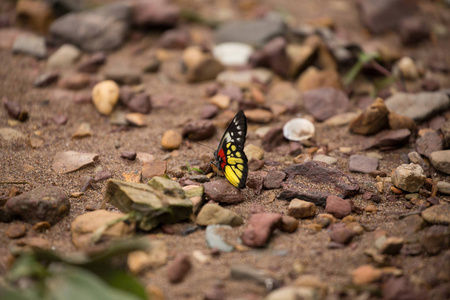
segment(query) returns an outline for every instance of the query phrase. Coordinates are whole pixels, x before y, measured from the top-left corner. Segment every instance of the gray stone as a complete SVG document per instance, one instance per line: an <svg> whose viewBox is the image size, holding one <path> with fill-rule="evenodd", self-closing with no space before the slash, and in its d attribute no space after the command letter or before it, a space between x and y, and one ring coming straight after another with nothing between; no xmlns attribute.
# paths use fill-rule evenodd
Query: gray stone
<svg viewBox="0 0 450 300"><path fill-rule="evenodd" d="M8 199L5 205L6 211L14 215L20 216L25 221L32 224L42 221L46 221L52 224L54 224L61 220L64 216L68 214L70 210L70 203L68 197L62 189L57 187L41 187Z"/></svg>
<svg viewBox="0 0 450 300"><path fill-rule="evenodd" d="M396 168L392 177L392 181L395 186L405 191L413 193L419 191L419 190L425 182L426 178L423 169L419 165L411 163L412 164L404 164Z"/></svg>
<svg viewBox="0 0 450 300"><path fill-rule="evenodd" d="M432 152L439 151L443 149L443 140L438 133L434 131L426 132L423 136L419 137L416 141L416 149L418 153L426 157L429 157Z"/></svg>
<svg viewBox="0 0 450 300"><path fill-rule="evenodd" d="M48 58L47 63L47 65L51 68L56 68L61 67L68 66L72 64L78 60L81 55L81 51L76 47L70 44L64 44Z"/></svg>
<svg viewBox="0 0 450 300"><path fill-rule="evenodd" d="M132 68L126 64L118 64L105 67L104 74L106 78L114 81L119 84L139 84L141 81L141 74L140 70L136 68Z"/></svg>
<svg viewBox="0 0 450 300"><path fill-rule="evenodd" d="M434 205L424 210L421 214L422 217L429 223L434 224L438 224L449 225L450 223L450 205L446 204L442 204L438 205Z"/></svg>
<svg viewBox="0 0 450 300"><path fill-rule="evenodd" d="M215 204L207 204L202 207L196 219L196 223L199 225L204 226L220 224L234 226L239 226L243 224L243 220L240 216L228 209L224 208L219 205Z"/></svg>
<svg viewBox="0 0 450 300"><path fill-rule="evenodd" d="M128 22L131 10L129 4L125 3L114 3L93 11L74 12L64 15L53 22L50 27L50 33L56 40L73 44L86 51L93 51L111 50L120 46L124 41L128 28Z"/></svg>
<svg viewBox="0 0 450 300"><path fill-rule="evenodd" d="M144 230L150 230L161 223L168 224L178 222L189 218L193 210L193 205L192 201L185 197L185 193L181 187L177 182L161 177L154 177L148 184L144 184L122 181L111 179L108 181L104 201L115 206L124 213L135 211L141 214L142 218L137 226Z"/></svg>
<svg viewBox="0 0 450 300"><path fill-rule="evenodd" d="M437 184L438 191L443 194L445 194L450 195L450 183L443 181L439 181Z"/></svg>
<svg viewBox="0 0 450 300"><path fill-rule="evenodd" d="M440 151L432 152L430 156L430 161L434 168L435 168L439 171L448 174L450 174L450 150L442 150L444 151Z"/></svg>
<svg viewBox="0 0 450 300"><path fill-rule="evenodd" d="M223 23L217 30L215 34L215 40L217 44L228 42L238 42L251 45L257 47L261 47L274 37L284 35L285 25L283 21L277 20L260 19L258 20L251 20L227 22Z"/></svg>
<svg viewBox="0 0 450 300"><path fill-rule="evenodd" d="M205 237L206 241L209 247L213 249L217 249L221 251L222 252L232 252L234 249L234 247L228 244L224 241L224 237L222 237L219 231L231 231L233 227L226 225L210 225L206 227Z"/></svg>
<svg viewBox="0 0 450 300"><path fill-rule="evenodd" d="M326 163L330 165L335 165L337 163L337 159L333 157L327 155L319 154L318 154L313 157L313 161L317 161Z"/></svg>
<svg viewBox="0 0 450 300"><path fill-rule="evenodd" d="M445 93L435 92L424 92L415 94L397 93L388 98L385 103L389 110L411 118L416 122L422 121L436 114L445 110L450 107L450 99Z"/></svg>
<svg viewBox="0 0 450 300"><path fill-rule="evenodd" d="M373 157L369 157L364 155L351 155L349 159L349 171L353 172L366 173L370 173L375 171L379 168L378 167L379 162L377 158Z"/></svg>
<svg viewBox="0 0 450 300"><path fill-rule="evenodd" d="M19 53L33 56L39 58L46 58L47 52L45 42L45 37L37 36L29 34L24 34L17 37L13 45L13 53Z"/></svg>

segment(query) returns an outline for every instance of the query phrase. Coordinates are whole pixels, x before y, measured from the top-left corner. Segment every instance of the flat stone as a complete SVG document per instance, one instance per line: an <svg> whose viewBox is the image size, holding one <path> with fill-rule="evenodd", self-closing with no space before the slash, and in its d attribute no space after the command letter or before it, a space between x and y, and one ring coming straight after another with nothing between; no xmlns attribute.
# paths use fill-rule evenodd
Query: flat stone
<svg viewBox="0 0 450 300"><path fill-rule="evenodd" d="M381 278L382 274L381 270L376 268L371 265L363 265L352 271L352 280L355 285L364 285L372 283L377 281Z"/></svg>
<svg viewBox="0 0 450 300"><path fill-rule="evenodd" d="M338 90L342 90L342 86L340 80L340 75L336 71L332 69L326 70L319 70L314 67L310 67L300 75L296 83L296 86L299 91L302 92L328 87L333 88Z"/></svg>
<svg viewBox="0 0 450 300"><path fill-rule="evenodd" d="M449 225L450 223L450 205L446 204L441 204L439 205L434 205L422 211L421 216L429 223L434 224L438 224Z"/></svg>
<svg viewBox="0 0 450 300"><path fill-rule="evenodd" d="M384 130L375 135L373 140L369 146L365 148L365 150L373 148L378 148L382 150L386 150L398 148L404 145L408 142L412 132L408 129L400 129L398 130Z"/></svg>
<svg viewBox="0 0 450 300"><path fill-rule="evenodd" d="M81 55L81 51L76 47L70 44L64 44L57 50L48 58L47 63L48 67L53 68L57 68L69 66L74 63L79 59Z"/></svg>
<svg viewBox="0 0 450 300"><path fill-rule="evenodd" d="M239 203L245 200L245 198L240 189L236 188L230 183L224 179L222 180L217 180L209 182L203 184L206 199L212 200L221 203L228 203L230 204Z"/></svg>
<svg viewBox="0 0 450 300"><path fill-rule="evenodd" d="M141 73L139 69L135 68L131 68L130 66L123 64L119 64L115 65L105 66L104 74L107 80L112 80L119 84L139 84L141 81Z"/></svg>
<svg viewBox="0 0 450 300"><path fill-rule="evenodd" d="M420 242L424 248L427 253L431 255L435 255L439 253L443 250L448 249L450 245L450 229L448 226L438 225L434 225L424 229L423 234L420 238Z"/></svg>
<svg viewBox="0 0 450 300"><path fill-rule="evenodd" d="M450 195L450 183L443 181L438 181L436 185L438 189L439 193Z"/></svg>
<svg viewBox="0 0 450 300"><path fill-rule="evenodd" d="M15 239L23 237L26 235L27 228L26 227L24 224L12 224L10 225L9 225L5 232L6 236L11 239Z"/></svg>
<svg viewBox="0 0 450 300"><path fill-rule="evenodd" d="M7 127L3 127L5 128L0 128L0 138L4 141L10 142L15 141L25 141L26 138L24 134L23 134L19 131L15 129Z"/></svg>
<svg viewBox="0 0 450 300"><path fill-rule="evenodd" d="M19 53L28 55L36 57L41 59L46 57L47 53L45 42L45 38L44 37L27 34L22 34L17 37L15 41L12 49L13 53Z"/></svg>
<svg viewBox="0 0 450 300"><path fill-rule="evenodd" d="M163 224L169 224L181 221L189 218L193 209L193 205L192 201L185 197L185 193L178 183L166 178L158 177L154 177L146 184L127 182L111 179L108 181L104 201L115 206L120 210L125 213L132 211L136 211L142 214L142 219L137 225L143 230L150 230L162 223Z"/></svg>
<svg viewBox="0 0 450 300"><path fill-rule="evenodd" d="M305 109L317 120L321 122L326 120L336 115L344 113L348 111L350 107L350 103L348 98L346 94L341 91L334 88L326 87L307 91L302 94Z"/></svg>
<svg viewBox="0 0 450 300"><path fill-rule="evenodd" d="M248 120L251 122L259 123L264 124L271 122L273 118L273 113L267 110L263 109L256 108L258 109L245 110L245 114Z"/></svg>
<svg viewBox="0 0 450 300"><path fill-rule="evenodd" d="M239 226L243 224L243 220L240 216L228 209L224 208L219 205L213 204L205 204L200 211L196 219L196 223L201 226L216 225L218 224L234 226Z"/></svg>
<svg viewBox="0 0 450 300"><path fill-rule="evenodd" d="M251 216L245 229L241 237L244 244L251 247L264 247L267 243L272 233L275 229L280 227L282 215L274 213L258 213Z"/></svg>
<svg viewBox="0 0 450 300"><path fill-rule="evenodd" d="M323 162L329 164L329 165L333 165L337 164L337 159L333 157L327 155L319 154L318 154L313 157L313 161Z"/></svg>
<svg viewBox="0 0 450 300"><path fill-rule="evenodd" d="M429 158L431 163L437 170L446 174L450 174L450 150L443 150L441 151L436 151L431 153Z"/></svg>
<svg viewBox="0 0 450 300"><path fill-rule="evenodd" d="M182 135L184 137L186 137L193 140L201 140L209 138L213 136L216 131L216 128L213 123L209 120L199 120L197 121L192 121L185 124L183 128Z"/></svg>
<svg viewBox="0 0 450 300"><path fill-rule="evenodd" d="M443 150L443 140L442 138L437 132L433 131L429 131L424 134L424 135L419 137L416 141L416 151L420 154L426 157L430 156L432 152L439 151Z"/></svg>
<svg viewBox="0 0 450 300"><path fill-rule="evenodd" d="M66 194L61 188L55 187L41 187L10 198L5 205L6 211L14 215L20 216L25 221L32 224L42 221L47 221L53 225L65 217L70 212L70 202Z"/></svg>
<svg viewBox="0 0 450 300"><path fill-rule="evenodd" d="M385 103L388 109L402 115L408 116L415 121L419 122L431 117L440 112L444 111L450 107L450 99L445 93L437 92L423 92L414 94L397 93L386 99Z"/></svg>
<svg viewBox="0 0 450 300"><path fill-rule="evenodd" d="M273 170L274 171L269 171L265 177L264 178L264 187L268 189L275 189L280 188L282 183L286 177L286 175L285 173L281 171L277 171Z"/></svg>
<svg viewBox="0 0 450 300"><path fill-rule="evenodd" d="M232 230L232 227L227 225L208 225L206 229L205 236L206 241L208 245L211 249L217 249L221 251L222 252L231 252L234 250L234 246L230 245L225 242L225 238L224 236Z"/></svg>
<svg viewBox="0 0 450 300"><path fill-rule="evenodd" d="M248 144L244 147L244 151L246 155L248 160L255 159L262 160L264 157L264 150L257 146L253 144Z"/></svg>
<svg viewBox="0 0 450 300"><path fill-rule="evenodd" d="M72 151L67 151L63 152L57 152L54 157L53 161L52 168L55 172L60 174L64 174L75 171L83 167L93 164L98 158L98 154L94 153L87 153Z"/></svg>
<svg viewBox="0 0 450 300"><path fill-rule="evenodd" d="M298 220L293 217L284 215L282 217L280 230L284 232L292 233L293 232L298 228L299 222Z"/></svg>
<svg viewBox="0 0 450 300"><path fill-rule="evenodd" d="M316 210L316 206L314 203L297 199L292 199L289 204L288 211L288 215L298 219L305 218L314 217L315 215Z"/></svg>
<svg viewBox="0 0 450 300"><path fill-rule="evenodd" d="M349 171L354 172L363 173L367 174L375 171L378 169L378 165L379 163L377 158L365 156L366 155L351 155L349 159Z"/></svg>
<svg viewBox="0 0 450 300"><path fill-rule="evenodd" d="M352 209L351 204L349 200L345 200L339 197L332 195L331 195L326 199L326 203L325 210L326 212L331 214L335 217L338 218L342 218L350 214Z"/></svg>
<svg viewBox="0 0 450 300"><path fill-rule="evenodd" d="M330 227L330 233L329 231L331 241L344 245L350 243L355 234L353 230L349 229L344 226L339 226L343 224L335 224L331 226Z"/></svg>

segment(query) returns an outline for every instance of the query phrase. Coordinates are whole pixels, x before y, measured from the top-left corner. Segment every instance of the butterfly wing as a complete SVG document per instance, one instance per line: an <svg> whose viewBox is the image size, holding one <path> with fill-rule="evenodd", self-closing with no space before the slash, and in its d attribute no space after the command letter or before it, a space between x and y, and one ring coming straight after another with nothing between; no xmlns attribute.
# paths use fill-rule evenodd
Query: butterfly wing
<svg viewBox="0 0 450 300"><path fill-rule="evenodd" d="M243 111L239 111L233 119L224 133L220 142L217 150L215 153L216 165L224 174L228 181L238 188L245 188L248 172L248 166L247 164L248 160L243 150L244 149L245 139L247 131L247 122Z"/></svg>

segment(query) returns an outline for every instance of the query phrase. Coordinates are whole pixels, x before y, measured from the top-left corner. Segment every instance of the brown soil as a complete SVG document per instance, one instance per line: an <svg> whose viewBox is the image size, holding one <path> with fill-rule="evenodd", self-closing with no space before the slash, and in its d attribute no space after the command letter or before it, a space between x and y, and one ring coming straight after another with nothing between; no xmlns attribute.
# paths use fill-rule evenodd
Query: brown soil
<svg viewBox="0 0 450 300"><path fill-rule="evenodd" d="M78 104L72 100L74 93L51 87L39 89L32 87L34 79L45 70L45 62L21 55L12 55L10 51L0 50L0 95L20 103L30 114L29 120L13 127L27 135L39 130L46 141L44 147L36 149L22 143L0 145L0 181L27 181L22 185L0 184L0 194L6 195L13 186L23 192L42 186L60 186L68 193L79 191L86 176L93 176L99 169L108 170L118 179L123 179L123 172L138 171L143 167L139 161L129 161L119 157L123 150L152 153L157 161L166 158L170 153L161 149L160 140L164 131L171 129L179 130L188 119L198 119L203 105L208 103L203 90L208 83L186 84L180 74L179 60L181 52L170 52L171 58L163 63L163 67L159 74L144 74L142 78L146 91L154 97L156 106L146 118L148 126L121 131L110 125L107 117L100 116L92 104ZM370 261L363 251L374 243L374 232L367 232L355 238L350 246L334 250L328 250L329 236L326 230L316 232L306 227L312 220L301 220L299 229L293 234L275 232L266 248L244 252L223 253L204 266L193 260L193 268L184 281L176 285L169 284L166 277L167 265L142 277L143 283L157 286L163 290L167 299L203 299L204 292L219 280L223 280L227 299L257 299L266 293L265 288L250 282L230 280L230 266L244 263L267 271L288 285L292 282L293 265L300 262L304 267L304 274L315 275L330 286L340 289L351 282L351 270ZM338 31L358 43L366 43L369 37L361 23L353 1L320 1L266 0L262 3L270 7L284 7L300 24L326 16L334 20ZM71 198L71 214L42 234L34 233L28 223L28 237L38 235L48 240L56 251L68 253L76 250L71 241L70 225L74 218L86 212L86 205L96 206L101 203L105 189L104 181L97 190L90 189L80 198ZM417 287L430 288L428 280L442 265L445 253L434 256L393 256L393 262ZM391 234L401 236L404 228L397 215L408 212L404 200L377 204L378 212L373 214L364 213L355 216L360 222L374 228L379 227ZM258 196L248 189L244 189L246 199L242 204L226 206L247 220L253 210L260 208L268 212L286 213L288 202L281 200L270 201L272 193L278 194L280 190L265 191ZM64 175L57 175L51 167L55 152L68 150L100 153L99 160L92 166ZM187 236L163 234L157 229L149 236L166 241L171 258L180 253L191 254L195 249L209 254L204 230L199 230ZM108 60L124 61L137 68L155 47L144 48L155 43L157 35L137 41L131 40L121 48L108 56ZM193 166L208 162L214 153L207 148L191 142L191 149L185 144L168 159L169 174L173 174L189 161ZM425 63L438 56L450 65L450 42L448 38L425 42L414 48L402 48L405 53ZM358 138L349 134L347 128L328 128L316 123L318 145L332 144L337 148L342 146L357 147ZM389 174L393 167L403 163L403 155L413 150L413 143L400 149L383 153L379 169ZM448 25L450 21L450 10L441 3L422 1L423 11L433 20L439 20ZM5 275L10 241L4 233L10 224L0 223L0 274ZM81 121L90 123L94 136L81 139L70 139ZM280 161L279 170L292 163L292 158L276 152L266 153L265 160ZM203 1L192 1L191 7L201 7L200 12L212 12L221 7L222 1L209 2L204 8ZM368 175L352 174L363 189L374 189L375 180ZM333 153L338 159L338 167L348 174L347 157L335 149ZM259 126L250 123L247 143L262 145L254 132ZM67 115L69 120L65 126L55 125L51 118L60 113ZM215 149L222 134L220 129L214 137L203 142ZM375 38L385 41L392 40L394 45L400 44L395 34L390 33ZM0 127L9 127L7 112L0 108ZM173 95L174 100L167 105L157 105L163 95ZM355 205L365 207L368 203L359 195L353 198ZM284 115L269 125L280 124L290 119L293 115ZM211 34L208 29L193 25L189 27L204 32L207 40ZM190 223L181 223L173 226L177 231L187 227ZM448 76L441 78L445 88L450 86ZM238 11L238 5L230 5L234 11ZM237 13L236 17L245 17L246 13ZM245 227L234 229L240 233ZM142 47L146 51L135 51Z"/></svg>

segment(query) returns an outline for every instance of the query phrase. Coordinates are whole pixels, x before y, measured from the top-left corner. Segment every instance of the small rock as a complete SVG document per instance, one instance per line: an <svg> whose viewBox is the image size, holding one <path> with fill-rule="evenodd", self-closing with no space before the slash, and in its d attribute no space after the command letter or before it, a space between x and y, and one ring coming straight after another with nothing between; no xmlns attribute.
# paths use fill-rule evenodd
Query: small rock
<svg viewBox="0 0 450 300"><path fill-rule="evenodd" d="M377 133L384 129L388 127L388 114L389 112L384 102L381 98L377 98L361 115L350 123L349 127L349 131L353 133L365 135L369 135Z"/></svg>
<svg viewBox="0 0 450 300"><path fill-rule="evenodd" d="M343 113L347 112L350 107L350 103L348 98L345 93L341 91L334 88L329 87L325 87L307 91L302 94L305 109L317 120L321 122L326 120L333 116Z"/></svg>
<svg viewBox="0 0 450 300"><path fill-rule="evenodd" d="M244 152L246 155L249 161L252 159L262 160L264 157L264 150L253 144L249 144L244 147Z"/></svg>
<svg viewBox="0 0 450 300"><path fill-rule="evenodd" d="M422 81L421 86L424 91L431 92L437 91L441 88L441 84L440 83L437 79L433 78L424 78Z"/></svg>
<svg viewBox="0 0 450 300"><path fill-rule="evenodd" d="M344 245L350 243L352 239L355 234L353 230L347 229L346 227L342 226L337 226L343 224L335 224L330 227L330 237L331 241Z"/></svg>
<svg viewBox="0 0 450 300"><path fill-rule="evenodd" d="M231 100L229 96L221 94L217 94L215 95L209 99L209 102L214 105L215 105L221 109L226 109L230 106L230 102Z"/></svg>
<svg viewBox="0 0 450 300"><path fill-rule="evenodd" d="M263 109L256 108L258 109L247 110L245 111L245 115L250 122L261 123L263 124L271 122L273 118L273 113L267 110Z"/></svg>
<svg viewBox="0 0 450 300"><path fill-rule="evenodd" d="M377 208L375 205L370 204L366 206L364 210L367 212L371 213L375 213L378 209Z"/></svg>
<svg viewBox="0 0 450 300"><path fill-rule="evenodd" d="M224 285L220 283L215 283L214 286L205 291L203 300L225 300L226 298L224 289Z"/></svg>
<svg viewBox="0 0 450 300"><path fill-rule="evenodd" d="M161 143L162 147L166 150L171 150L178 149L181 145L182 141L182 137L180 133L174 130L167 130L163 135L161 139Z"/></svg>
<svg viewBox="0 0 450 300"><path fill-rule="evenodd" d="M140 70L136 68L132 68L127 65L123 64L118 64L105 67L104 73L107 80L114 81L119 84L127 84L131 85L134 84L139 84L141 81L141 75Z"/></svg>
<svg viewBox="0 0 450 300"><path fill-rule="evenodd" d="M338 218L342 218L350 214L351 212L351 205L350 201L346 200L343 199L334 195L327 196L325 210L326 212L331 214L335 217Z"/></svg>
<svg viewBox="0 0 450 300"><path fill-rule="evenodd" d="M186 124L183 128L182 136L194 140L201 140L209 138L213 136L216 131L216 129L213 123L209 120L200 120L198 121L193 121Z"/></svg>
<svg viewBox="0 0 450 300"><path fill-rule="evenodd" d="M152 106L150 97L146 94L145 93L141 93L134 96L127 102L126 106L133 112L137 112L143 114L147 114L151 112Z"/></svg>
<svg viewBox="0 0 450 300"><path fill-rule="evenodd" d="M413 193L419 191L419 190L425 182L426 178L424 174L423 170L419 165L411 163L410 165L404 164L396 168L391 178L394 185L399 188L405 191Z"/></svg>
<svg viewBox="0 0 450 300"><path fill-rule="evenodd" d="M167 268L167 274L168 278L171 283L180 283L184 278L190 270L192 268L191 263L189 257L183 254L178 254L172 262L170 262Z"/></svg>
<svg viewBox="0 0 450 300"><path fill-rule="evenodd" d="M302 92L313 90L326 87L330 87L338 90L342 90L342 86L340 80L340 75L336 71L332 69L324 70L319 70L316 68L311 66L305 71L301 74L297 81L296 85L298 90Z"/></svg>
<svg viewBox="0 0 450 300"><path fill-rule="evenodd" d="M415 132L417 128L417 125L414 120L406 116L401 115L394 112L389 112L388 119L389 127L394 130L403 129L405 128L410 130L411 132Z"/></svg>
<svg viewBox="0 0 450 300"><path fill-rule="evenodd" d="M22 108L21 107L19 103L10 100L5 97L4 97L2 101L3 102L3 106L6 110L9 116L13 118L22 122L26 121L28 118L28 112Z"/></svg>
<svg viewBox="0 0 450 300"><path fill-rule="evenodd" d="M109 80L99 82L95 85L92 91L92 98L95 106L98 111L102 114L107 115L111 114L119 98L120 89L118 85L113 81Z"/></svg>
<svg viewBox="0 0 450 300"><path fill-rule="evenodd" d="M189 45L191 38L189 34L190 33L185 30L181 29L171 29L173 30L168 30L163 33L158 43L160 47L168 49L183 49L187 47Z"/></svg>
<svg viewBox="0 0 450 300"><path fill-rule="evenodd" d="M3 128L0 128L0 138L4 141L11 141L9 142L18 141L25 141L26 138L24 134L23 134L19 131L15 129L7 127Z"/></svg>
<svg viewBox="0 0 450 300"><path fill-rule="evenodd" d="M32 229L37 232L44 232L46 230L50 229L51 225L48 221L42 221L37 223L32 226ZM72 195L71 196L72 198Z"/></svg>
<svg viewBox="0 0 450 300"><path fill-rule="evenodd" d="M283 37L275 37L268 42L259 50L253 53L249 60L250 65L254 68L259 67L263 68L266 67L273 70L277 74L283 77L289 76L289 68L291 64L289 57L286 52L287 40Z"/></svg>
<svg viewBox="0 0 450 300"><path fill-rule="evenodd" d="M37 77L33 83L33 86L36 87L44 87L49 85L58 80L60 74L58 73L60 72L48 72L50 73L45 73Z"/></svg>
<svg viewBox="0 0 450 300"><path fill-rule="evenodd" d="M213 54L215 58L219 61L225 66L241 66L246 65L248 61L254 50L250 45L242 43L231 42L227 43L223 43L216 45L213 49Z"/></svg>
<svg viewBox="0 0 450 300"><path fill-rule="evenodd" d="M264 247L268 241L272 233L275 229L280 227L282 215L274 213L258 213L251 216L245 229L241 237L244 244L251 247Z"/></svg>
<svg viewBox="0 0 450 300"><path fill-rule="evenodd" d="M27 228L26 227L24 224L12 224L6 229L5 233L7 237L11 239L15 239L23 237L26 235Z"/></svg>
<svg viewBox="0 0 450 300"><path fill-rule="evenodd" d="M284 232L292 233L293 232L298 228L299 222L298 220L293 217L284 215L282 217L280 230Z"/></svg>
<svg viewBox="0 0 450 300"><path fill-rule="evenodd" d="M77 73L75 74L71 74L64 77L59 80L58 85L60 87L64 89L74 90L78 90L83 89L89 85L90 81L90 76L87 74L81 73Z"/></svg>
<svg viewBox="0 0 450 300"><path fill-rule="evenodd" d="M81 138L91 136L93 135L93 132L91 128L89 123L85 122L81 123L71 138L73 139L76 138Z"/></svg>
<svg viewBox="0 0 450 300"><path fill-rule="evenodd" d="M450 244L450 230L448 226L438 225L434 225L428 228L423 231L423 235L421 236L420 241L427 253L431 255L435 255L444 250L449 248Z"/></svg>
<svg viewBox="0 0 450 300"><path fill-rule="evenodd" d="M436 151L431 153L429 158L431 163L437 170L446 174L450 174L450 150L443 150L441 151Z"/></svg>
<svg viewBox="0 0 450 300"><path fill-rule="evenodd" d="M373 157L368 157L364 155L351 155L349 159L349 171L354 172L364 173L367 174L376 171L378 168L378 159Z"/></svg>
<svg viewBox="0 0 450 300"><path fill-rule="evenodd" d="M94 153L85 153L73 151L66 151L64 152L57 152L54 157L52 167L54 171L60 174L64 174L75 171L83 167L94 163L98 158L98 154Z"/></svg>
<svg viewBox="0 0 450 300"><path fill-rule="evenodd" d="M349 124L356 119L359 115L358 113L354 112L348 112L346 113L342 113L329 118L324 123L329 126L344 126Z"/></svg>
<svg viewBox="0 0 450 300"><path fill-rule="evenodd" d="M400 253L401 249L402 248L404 243L404 239L400 237L388 237L384 242L379 248L380 253L383 254L388 254L395 255L399 253Z"/></svg>
<svg viewBox="0 0 450 300"><path fill-rule="evenodd" d="M334 165L337 164L337 159L333 157L327 155L319 154L318 154L313 157L313 161L317 161L326 163L330 165Z"/></svg>
<svg viewBox="0 0 450 300"><path fill-rule="evenodd" d="M232 231L232 227L227 225L209 225L206 229L205 238L208 245L211 249L218 249L222 252L230 252L234 250L234 247L228 244L223 240L225 240L225 236L231 232Z"/></svg>
<svg viewBox="0 0 450 300"><path fill-rule="evenodd" d="M402 146L407 143L411 134L411 131L407 129L400 129L398 130L386 130L382 131L375 135L374 140L370 146L366 149L374 148L378 148L384 150L390 149L394 149Z"/></svg>
<svg viewBox="0 0 450 300"><path fill-rule="evenodd" d="M443 148L443 140L442 138L437 132L433 131L429 131L424 134L424 135L419 137L416 141L416 151L420 154L426 157L430 156L432 152L441 151Z"/></svg>
<svg viewBox="0 0 450 300"><path fill-rule="evenodd" d="M217 180L209 182L203 184L206 199L221 203L231 203L229 204L239 203L245 200L245 198L240 189L235 187L226 180L224 179L222 180Z"/></svg>
<svg viewBox="0 0 450 300"><path fill-rule="evenodd" d="M419 71L414 61L409 57L402 57L397 63L395 67L393 68L397 68L398 72L398 77L408 80L414 80L418 79L419 75Z"/></svg>
<svg viewBox="0 0 450 300"><path fill-rule="evenodd" d="M81 61L78 66L78 70L79 72L90 73L96 73L100 67L101 66L106 62L107 54L104 52L98 52L91 55L86 59Z"/></svg>
<svg viewBox="0 0 450 300"><path fill-rule="evenodd" d="M202 110L201 113L201 119L211 119L215 117L218 113L219 112L219 108L215 105L205 105Z"/></svg>
<svg viewBox="0 0 450 300"><path fill-rule="evenodd" d="M46 34L50 25L53 20L53 13L52 8L50 3L45 2L24 0L19 0L21 1L17 1L16 10L16 21L18 26L27 28L40 33L41 34Z"/></svg>
<svg viewBox="0 0 450 300"><path fill-rule="evenodd" d="M125 113L125 118L128 123L134 126L141 127L146 126L146 118L144 114L138 113L127 113L126 115Z"/></svg>
<svg viewBox="0 0 450 300"><path fill-rule="evenodd" d="M57 50L48 58L47 63L48 67L53 68L57 68L69 66L76 62L79 58L81 55L81 51L76 47L70 44L64 44Z"/></svg>
<svg viewBox="0 0 450 300"><path fill-rule="evenodd" d="M382 274L382 271L370 265L363 265L352 271L352 280L355 285L366 285L377 281L381 278Z"/></svg>
<svg viewBox="0 0 450 300"><path fill-rule="evenodd" d="M61 188L55 187L41 187L10 198L5 204L5 208L7 212L21 217L25 222L34 223L41 221L47 221L52 224L56 223L69 213L70 209L70 202L67 196Z"/></svg>
<svg viewBox="0 0 450 300"><path fill-rule="evenodd" d="M152 161L144 163L144 164L141 171L142 177L143 179L147 180L152 178L156 176L163 176L167 171L167 162L165 161Z"/></svg>
<svg viewBox="0 0 450 300"><path fill-rule="evenodd" d="M68 119L69 118L65 115L59 114L52 116L52 120L58 125L65 125L67 123Z"/></svg>
<svg viewBox="0 0 450 300"><path fill-rule="evenodd" d="M315 215L316 210L316 206L314 203L297 199L292 199L290 202L288 209L288 215L298 219L305 218L314 217Z"/></svg>
<svg viewBox="0 0 450 300"><path fill-rule="evenodd" d="M218 74L224 70L224 66L209 53L204 52L200 47L196 46L192 46L185 49L183 53L183 63L186 67L186 76L188 81L192 83L215 79L218 75Z"/></svg>
<svg viewBox="0 0 450 300"><path fill-rule="evenodd" d="M386 99L385 104L389 110L408 117L417 122L422 121L450 107L450 99L445 93L437 92L423 92L412 94L402 93L397 93Z"/></svg>
<svg viewBox="0 0 450 300"><path fill-rule="evenodd" d="M122 151L120 156L123 158L130 160L135 160L137 155L135 151Z"/></svg>
<svg viewBox="0 0 450 300"><path fill-rule="evenodd" d="M151 239L151 247L146 251L134 251L128 254L127 263L129 270L134 274L138 274L146 270L155 269L166 264L168 257L168 252L166 242L161 240Z"/></svg>
<svg viewBox="0 0 450 300"><path fill-rule="evenodd" d="M17 37L13 45L13 53L19 53L28 55L36 57L41 59L46 57L47 51L44 37L27 34L22 34Z"/></svg>
<svg viewBox="0 0 450 300"><path fill-rule="evenodd" d="M176 25L179 19L180 15L180 10L178 6L171 3L171 2L163 0L159 0L155 1L138 1L132 4L132 24L143 27L172 27Z"/></svg>
<svg viewBox="0 0 450 300"><path fill-rule="evenodd" d="M407 18L402 19L399 24L399 33L403 44L416 44L430 37L430 29L428 25L422 17L416 16L412 16Z"/></svg>
<svg viewBox="0 0 450 300"><path fill-rule="evenodd" d="M439 193L444 194L450 195L450 183L443 181L438 181L436 185L438 189Z"/></svg>
<svg viewBox="0 0 450 300"><path fill-rule="evenodd" d="M449 225L450 223L450 205L445 204L441 204L439 205L434 205L422 211L421 216L429 223L434 224L438 224Z"/></svg>
<svg viewBox="0 0 450 300"><path fill-rule="evenodd" d="M218 224L234 226L239 226L243 224L243 220L240 216L233 212L216 204L205 204L200 211L196 219L196 224L203 226L214 225Z"/></svg>
<svg viewBox="0 0 450 300"><path fill-rule="evenodd" d="M281 183L283 182L286 177L286 175L284 172L280 171L274 171L276 170L272 171L269 171L265 177L264 178L264 187L268 189L276 189L281 187Z"/></svg>

